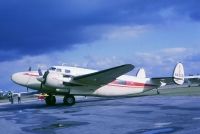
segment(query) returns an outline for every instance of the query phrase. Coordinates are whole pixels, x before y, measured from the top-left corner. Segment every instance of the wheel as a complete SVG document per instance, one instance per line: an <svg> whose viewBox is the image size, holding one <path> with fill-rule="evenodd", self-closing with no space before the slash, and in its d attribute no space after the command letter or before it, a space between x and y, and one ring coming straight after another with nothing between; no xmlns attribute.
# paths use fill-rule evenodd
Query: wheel
<svg viewBox="0 0 200 134"><path fill-rule="evenodd" d="M56 103L56 97L51 95L50 95L46 97L45 100L46 104L49 105L55 105Z"/></svg>
<svg viewBox="0 0 200 134"><path fill-rule="evenodd" d="M63 98L63 102L66 106L67 105L71 106L75 104L75 97L72 95L67 95Z"/></svg>
<svg viewBox="0 0 200 134"><path fill-rule="evenodd" d="M51 105L55 105L56 103L56 98L57 97L53 96L51 98Z"/></svg>

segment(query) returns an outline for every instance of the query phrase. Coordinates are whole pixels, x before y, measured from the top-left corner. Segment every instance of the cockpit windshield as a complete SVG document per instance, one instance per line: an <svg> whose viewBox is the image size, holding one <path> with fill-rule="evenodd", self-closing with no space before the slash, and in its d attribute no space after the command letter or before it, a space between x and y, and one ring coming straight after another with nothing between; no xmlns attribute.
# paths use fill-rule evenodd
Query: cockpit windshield
<svg viewBox="0 0 200 134"><path fill-rule="evenodd" d="M50 67L49 70L54 71L57 69L54 67Z"/></svg>
<svg viewBox="0 0 200 134"><path fill-rule="evenodd" d="M71 71L67 69L65 69L65 73L70 73Z"/></svg>
<svg viewBox="0 0 200 134"><path fill-rule="evenodd" d="M71 71L67 69L63 69L58 67L50 67L48 70L52 71L61 72L65 74L70 74L71 72Z"/></svg>

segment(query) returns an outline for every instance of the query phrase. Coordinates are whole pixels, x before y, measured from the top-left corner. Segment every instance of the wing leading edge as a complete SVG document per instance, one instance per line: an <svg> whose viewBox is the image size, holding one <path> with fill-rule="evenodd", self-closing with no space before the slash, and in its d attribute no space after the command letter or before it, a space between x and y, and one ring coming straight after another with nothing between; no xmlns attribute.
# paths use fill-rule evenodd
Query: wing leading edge
<svg viewBox="0 0 200 134"><path fill-rule="evenodd" d="M127 64L123 65L107 69L93 73L79 76L73 78L73 81L77 83L79 83L85 85L89 85L100 86L105 85L113 81L118 77L134 69L134 66L131 64Z"/></svg>

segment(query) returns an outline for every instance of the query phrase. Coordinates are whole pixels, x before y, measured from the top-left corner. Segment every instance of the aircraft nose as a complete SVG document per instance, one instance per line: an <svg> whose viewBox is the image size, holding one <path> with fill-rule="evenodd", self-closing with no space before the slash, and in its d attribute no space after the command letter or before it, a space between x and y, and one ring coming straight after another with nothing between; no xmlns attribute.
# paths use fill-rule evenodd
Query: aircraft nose
<svg viewBox="0 0 200 134"><path fill-rule="evenodd" d="M24 75L24 73L22 72L18 73L14 73L11 77L11 80L17 84L25 86L23 85L27 85L28 80L28 76Z"/></svg>

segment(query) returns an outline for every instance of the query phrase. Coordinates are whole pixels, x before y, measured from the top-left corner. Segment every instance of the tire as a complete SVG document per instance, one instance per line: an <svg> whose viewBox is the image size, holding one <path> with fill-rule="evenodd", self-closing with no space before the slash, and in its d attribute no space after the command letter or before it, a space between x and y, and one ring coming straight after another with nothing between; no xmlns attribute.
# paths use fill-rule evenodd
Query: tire
<svg viewBox="0 0 200 134"><path fill-rule="evenodd" d="M51 96L51 105L55 105L56 103L56 97L55 96Z"/></svg>
<svg viewBox="0 0 200 134"><path fill-rule="evenodd" d="M47 96L45 99L46 105L47 105L51 106L56 104L56 97L51 95Z"/></svg>
<svg viewBox="0 0 200 134"><path fill-rule="evenodd" d="M63 99L63 103L66 105L71 106L75 104L75 97L72 95L66 95Z"/></svg>

